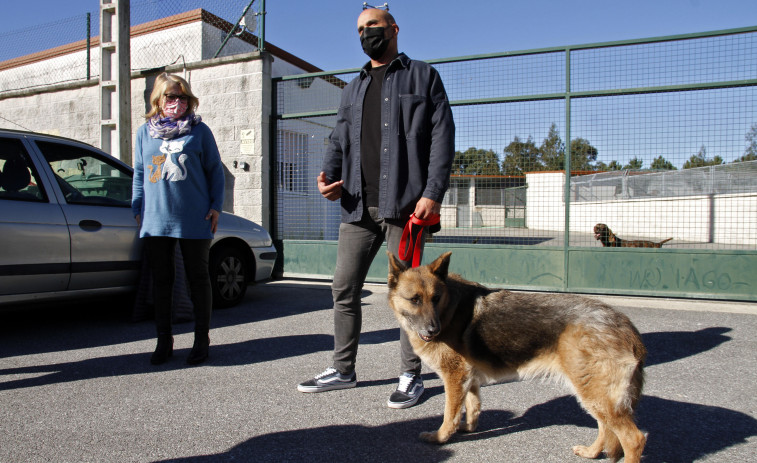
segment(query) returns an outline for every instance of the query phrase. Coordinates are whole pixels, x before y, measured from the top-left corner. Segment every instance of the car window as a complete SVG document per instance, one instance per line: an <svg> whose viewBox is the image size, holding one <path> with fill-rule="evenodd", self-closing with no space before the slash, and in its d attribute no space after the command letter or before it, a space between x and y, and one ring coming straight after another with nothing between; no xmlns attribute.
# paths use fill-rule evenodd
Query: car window
<svg viewBox="0 0 757 463"><path fill-rule="evenodd" d="M46 201L47 197L42 189L42 185L27 152L20 139L12 138L0 138L0 200Z"/></svg>
<svg viewBox="0 0 757 463"><path fill-rule="evenodd" d="M55 142L37 141L37 145L54 173L68 203L127 207L131 207L132 183L131 172L119 165L113 160L97 152L83 148Z"/></svg>

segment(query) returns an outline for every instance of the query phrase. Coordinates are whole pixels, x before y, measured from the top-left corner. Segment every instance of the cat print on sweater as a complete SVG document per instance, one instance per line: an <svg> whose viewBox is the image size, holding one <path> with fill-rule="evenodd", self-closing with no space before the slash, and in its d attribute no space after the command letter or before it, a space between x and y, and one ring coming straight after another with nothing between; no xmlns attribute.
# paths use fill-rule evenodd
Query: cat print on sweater
<svg viewBox="0 0 757 463"><path fill-rule="evenodd" d="M150 172L149 179L150 183L157 183L161 176L162 172L162 166L166 159L166 155L162 155L158 156L152 155L152 164L147 166Z"/></svg>
<svg viewBox="0 0 757 463"><path fill-rule="evenodd" d="M164 140L159 150L167 156L162 168L162 178L168 181L181 181L187 179L187 169L184 165L188 156L182 152L184 145L184 140ZM174 155L178 154L177 163L174 159Z"/></svg>

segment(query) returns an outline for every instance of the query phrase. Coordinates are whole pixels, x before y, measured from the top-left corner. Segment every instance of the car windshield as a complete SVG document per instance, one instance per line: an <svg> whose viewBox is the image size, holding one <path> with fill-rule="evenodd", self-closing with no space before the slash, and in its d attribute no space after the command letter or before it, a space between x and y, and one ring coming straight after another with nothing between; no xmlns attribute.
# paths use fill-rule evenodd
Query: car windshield
<svg viewBox="0 0 757 463"><path fill-rule="evenodd" d="M90 204L131 207L132 179L131 172L110 159L94 151L64 144L38 141L38 145L56 178L68 203L77 204Z"/></svg>

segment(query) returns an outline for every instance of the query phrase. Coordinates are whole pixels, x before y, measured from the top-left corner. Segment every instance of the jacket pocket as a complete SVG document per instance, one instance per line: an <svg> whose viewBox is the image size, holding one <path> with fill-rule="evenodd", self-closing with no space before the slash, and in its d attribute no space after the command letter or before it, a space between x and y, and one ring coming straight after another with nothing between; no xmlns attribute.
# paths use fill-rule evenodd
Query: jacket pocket
<svg viewBox="0 0 757 463"><path fill-rule="evenodd" d="M400 96L400 114L399 135L407 139L412 139L423 135L426 131L428 125L427 120L428 109L429 103L426 97L421 95L406 94Z"/></svg>

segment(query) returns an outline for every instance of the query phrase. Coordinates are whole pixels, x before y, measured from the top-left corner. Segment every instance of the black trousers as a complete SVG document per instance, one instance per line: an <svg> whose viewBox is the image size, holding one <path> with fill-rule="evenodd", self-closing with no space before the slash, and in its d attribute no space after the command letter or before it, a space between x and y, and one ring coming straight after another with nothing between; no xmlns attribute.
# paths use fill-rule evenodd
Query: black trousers
<svg viewBox="0 0 757 463"><path fill-rule="evenodd" d="M210 326L210 322L212 306L212 291L208 267L209 263L209 257L210 239L187 239L167 237L146 237L145 242L146 252L153 278L153 299L155 311L155 320L158 334L168 334L172 333L171 324L172 292L175 279L175 261L174 257L177 241L181 251L195 317L195 333L208 333Z"/></svg>

